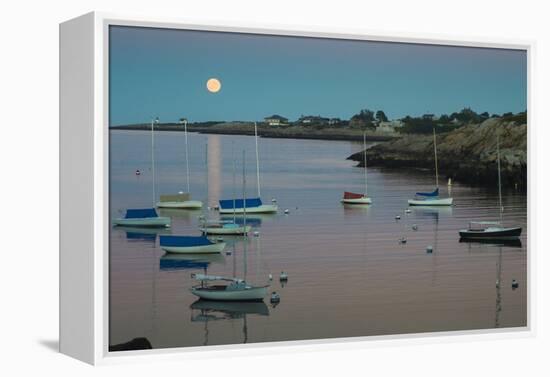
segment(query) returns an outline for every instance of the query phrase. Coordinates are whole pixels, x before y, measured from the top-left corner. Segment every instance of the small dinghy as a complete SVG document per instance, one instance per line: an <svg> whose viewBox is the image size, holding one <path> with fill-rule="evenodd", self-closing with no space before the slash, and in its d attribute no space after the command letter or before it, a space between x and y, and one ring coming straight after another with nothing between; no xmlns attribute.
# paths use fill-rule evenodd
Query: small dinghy
<svg viewBox="0 0 550 377"><path fill-rule="evenodd" d="M136 227L170 227L171 223L171 219L168 217L160 217L154 208L147 208L145 209L127 209L126 212L125 217L121 218L114 219L113 224L117 226Z"/></svg>
<svg viewBox="0 0 550 377"><path fill-rule="evenodd" d="M225 247L226 243L224 242L213 242L205 236L190 236L168 235L160 235L160 248L169 253L188 253L192 254L207 253L221 253Z"/></svg>
<svg viewBox="0 0 550 377"><path fill-rule="evenodd" d="M367 196L367 168L366 145L366 132L363 135L363 145L364 153L363 151L364 159L364 177L365 193L361 194L350 192L345 191L342 200L341 198L341 203L345 204L349 204L364 205L372 203L371 199Z"/></svg>
<svg viewBox="0 0 550 377"><path fill-rule="evenodd" d="M201 284L191 288L191 293L204 300L225 301L263 301L268 293L268 285L262 286L251 286L242 279L200 274L192 274L192 278L201 282ZM225 282L226 284L207 285L209 281Z"/></svg>

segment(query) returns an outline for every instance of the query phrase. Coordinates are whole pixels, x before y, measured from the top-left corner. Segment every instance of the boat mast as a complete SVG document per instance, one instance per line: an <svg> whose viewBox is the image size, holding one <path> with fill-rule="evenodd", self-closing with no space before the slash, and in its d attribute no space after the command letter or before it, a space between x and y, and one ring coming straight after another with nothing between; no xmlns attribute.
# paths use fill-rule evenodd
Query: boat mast
<svg viewBox="0 0 550 377"><path fill-rule="evenodd" d="M364 170L365 188L365 197L367 197L367 165L366 146L366 132L364 132L363 135L363 141L364 153L363 151L364 157Z"/></svg>
<svg viewBox="0 0 550 377"><path fill-rule="evenodd" d="M497 135L497 156L498 176L499 197L499 207L500 221L502 225L503 217L502 194L501 189L501 171L500 156L499 135Z"/></svg>
<svg viewBox="0 0 550 377"><path fill-rule="evenodd" d="M234 153L234 142L232 142L232 152L233 172L233 223L236 224L236 163Z"/></svg>
<svg viewBox="0 0 550 377"><path fill-rule="evenodd" d="M438 165L437 150L436 137L435 130L435 126L433 129L434 148L435 164L436 182L436 188L439 188L438 181Z"/></svg>
<svg viewBox="0 0 550 377"><path fill-rule="evenodd" d="M246 154L244 149L243 151L243 173L242 171L243 177L243 226L246 230ZM246 237L246 232L245 234L245 239Z"/></svg>
<svg viewBox="0 0 550 377"><path fill-rule="evenodd" d="M187 189L187 193L190 193L190 189L189 170L188 145L187 126L187 120L184 120L184 125L185 145L185 151L186 171L186 177Z"/></svg>
<svg viewBox="0 0 550 377"><path fill-rule="evenodd" d="M151 122L151 161L152 181L153 181L152 185L153 191L152 189L153 195L153 207L157 206L156 205L156 190L155 186L156 182L155 171L155 166L154 139L154 124L156 121L156 119L152 119Z"/></svg>
<svg viewBox="0 0 550 377"><path fill-rule="evenodd" d="M243 149L243 226L246 230L246 153ZM243 244L244 248L243 249L244 269L243 274L244 280L246 280L247 274L247 234L248 233L244 232Z"/></svg>
<svg viewBox="0 0 550 377"><path fill-rule="evenodd" d="M260 179L259 160L258 140L257 125L257 124L258 123L254 122L255 134L255 140L256 160L256 165L257 185L257 191L258 197L261 197L260 188Z"/></svg>

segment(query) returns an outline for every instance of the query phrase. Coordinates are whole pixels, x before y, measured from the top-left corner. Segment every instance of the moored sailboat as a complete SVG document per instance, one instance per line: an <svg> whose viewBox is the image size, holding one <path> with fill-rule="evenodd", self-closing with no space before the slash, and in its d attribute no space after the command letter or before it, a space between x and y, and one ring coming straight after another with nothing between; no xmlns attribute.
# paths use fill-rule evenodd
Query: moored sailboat
<svg viewBox="0 0 550 377"><path fill-rule="evenodd" d="M257 198L251 198L237 199L219 200L219 210L220 214L243 214L246 210L246 213L278 213L278 206L274 204L263 204L261 198L259 157L257 125L255 121L254 125L255 131L256 161L257 194Z"/></svg>
<svg viewBox="0 0 550 377"><path fill-rule="evenodd" d="M460 230L459 233L461 239L477 240L491 240L495 241L504 240L515 240L519 238L523 229L519 226L507 227L503 226L503 214L504 208L502 204L501 170L500 161L500 142L498 134L497 136L497 160L498 178L499 200L499 207L500 221L471 221L467 229Z"/></svg>
<svg viewBox="0 0 550 377"><path fill-rule="evenodd" d="M181 192L175 195L160 195L160 201L156 203L156 206L160 208L170 208L193 209L198 209L202 208L202 202L197 200L191 200L190 188L189 167L188 145L187 128L187 120L184 120L185 153L186 171L186 180L187 192L185 193Z"/></svg>
<svg viewBox="0 0 550 377"><path fill-rule="evenodd" d="M370 204L372 203L371 199L367 195L367 187L368 189L367 180L367 168L366 145L366 131L363 135L363 145L364 153L363 151L364 159L364 178L365 190L364 194L359 194L345 191L342 200L341 198L341 203L348 204Z"/></svg>
<svg viewBox="0 0 550 377"><path fill-rule="evenodd" d="M205 236L192 236L170 235L160 235L160 248L169 253L187 253L191 254L208 253L221 253L225 247L225 242L214 242L210 240Z"/></svg>
<svg viewBox="0 0 550 377"><path fill-rule="evenodd" d="M433 134L434 156L435 168L436 188L431 192L416 192L414 199L408 200L408 204L412 206L451 206L453 203L453 197L441 198L439 196L439 180L438 169L437 146L436 140L435 127L433 130Z"/></svg>
<svg viewBox="0 0 550 377"><path fill-rule="evenodd" d="M112 223L116 226L143 227L170 227L171 223L171 217L163 217L159 216L154 208L143 208L141 209L127 209L124 217L114 219ZM158 118L151 121L151 160L152 182L153 205L156 199L156 193L155 186L156 182L154 152L154 125L158 120Z"/></svg>

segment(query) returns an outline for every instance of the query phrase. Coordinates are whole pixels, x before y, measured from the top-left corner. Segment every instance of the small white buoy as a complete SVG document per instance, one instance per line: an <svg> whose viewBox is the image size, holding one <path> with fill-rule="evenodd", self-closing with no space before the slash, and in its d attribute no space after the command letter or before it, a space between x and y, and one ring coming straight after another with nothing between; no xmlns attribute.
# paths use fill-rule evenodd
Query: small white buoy
<svg viewBox="0 0 550 377"><path fill-rule="evenodd" d="M412 212L411 209L407 209L406 208L405 213L410 214Z"/></svg>
<svg viewBox="0 0 550 377"><path fill-rule="evenodd" d="M430 245L428 245L426 249L427 254L428 253L432 253L433 251L433 247Z"/></svg>
<svg viewBox="0 0 550 377"><path fill-rule="evenodd" d="M279 303L280 301L280 295L275 292L272 292L270 300L271 303Z"/></svg>
<svg viewBox="0 0 550 377"><path fill-rule="evenodd" d="M512 281L512 289L515 289L519 287L519 283L514 279Z"/></svg>
<svg viewBox="0 0 550 377"><path fill-rule="evenodd" d="M402 237L399 241L399 243L404 244L408 241L407 240L405 237Z"/></svg>
<svg viewBox="0 0 550 377"><path fill-rule="evenodd" d="M217 237L216 241L217 239L217 242L223 242L224 241L223 237Z"/></svg>
<svg viewBox="0 0 550 377"><path fill-rule="evenodd" d="M141 173L139 169L138 168L135 172L135 173L138 177Z"/></svg>
<svg viewBox="0 0 550 377"><path fill-rule="evenodd" d="M418 225L417 224L413 224L412 227L413 230L416 231L418 230Z"/></svg>
<svg viewBox="0 0 550 377"><path fill-rule="evenodd" d="M254 231L253 233L254 237L258 237L260 235L259 231Z"/></svg>
<svg viewBox="0 0 550 377"><path fill-rule="evenodd" d="M401 218L401 216L400 215L396 215L395 218L396 220L400 220Z"/></svg>
<svg viewBox="0 0 550 377"><path fill-rule="evenodd" d="M288 279L288 275L283 271L281 272L279 277L280 281L287 281Z"/></svg>
<svg viewBox="0 0 550 377"><path fill-rule="evenodd" d="M273 280L273 277L271 273L268 275L268 277L270 281Z"/></svg>
<svg viewBox="0 0 550 377"><path fill-rule="evenodd" d="M285 209L284 212L285 214L289 214L290 210L289 212L289 209Z"/></svg>
<svg viewBox="0 0 550 377"><path fill-rule="evenodd" d="M274 198L272 198L271 201L272 203L276 203L278 201Z"/></svg>

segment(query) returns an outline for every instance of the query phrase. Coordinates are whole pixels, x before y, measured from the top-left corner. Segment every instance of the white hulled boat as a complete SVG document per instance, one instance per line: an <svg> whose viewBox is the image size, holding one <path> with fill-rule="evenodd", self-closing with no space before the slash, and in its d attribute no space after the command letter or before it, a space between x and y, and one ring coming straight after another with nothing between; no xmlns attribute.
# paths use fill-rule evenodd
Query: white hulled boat
<svg viewBox="0 0 550 377"><path fill-rule="evenodd" d="M367 167L366 144L366 131L363 135L364 172L364 178L365 190L364 194L359 194L345 191L342 200L341 198L341 203L348 204L356 204L360 205L369 204L373 203L367 194Z"/></svg>
<svg viewBox="0 0 550 377"><path fill-rule="evenodd" d="M438 173L437 145L436 140L435 127L433 130L434 159L435 161L435 169L436 187L434 191L430 192L417 192L414 199L408 200L408 204L412 206L451 206L453 203L453 197L441 198L439 196L439 186L438 182L439 178Z"/></svg>
<svg viewBox="0 0 550 377"><path fill-rule="evenodd" d="M185 153L186 171L186 180L187 192L185 193L181 192L175 195L160 195L160 201L156 203L156 206L160 208L169 208L192 209L198 209L202 208L202 202L197 200L191 200L190 188L189 167L188 145L187 124L187 120L184 120Z"/></svg>
<svg viewBox="0 0 550 377"><path fill-rule="evenodd" d="M168 217L160 217L154 208L145 208L141 209L127 209L126 212L125 217L113 219L113 224L117 226L142 227L170 227L171 223L171 219ZM151 121L151 160L152 182L153 205L156 199L156 193L155 186L156 182L155 169L155 162L154 158L155 154L154 149L154 124L159 122L157 118Z"/></svg>

